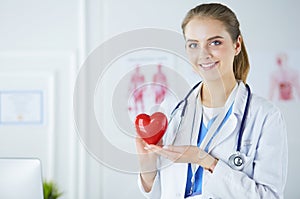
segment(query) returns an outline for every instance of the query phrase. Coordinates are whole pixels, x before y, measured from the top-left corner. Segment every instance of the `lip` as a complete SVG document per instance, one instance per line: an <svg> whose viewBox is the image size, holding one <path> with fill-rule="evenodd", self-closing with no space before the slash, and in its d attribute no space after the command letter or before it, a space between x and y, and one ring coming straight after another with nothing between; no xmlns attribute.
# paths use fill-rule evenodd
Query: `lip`
<svg viewBox="0 0 300 199"><path fill-rule="evenodd" d="M219 62L210 62L208 63L204 63L198 65L204 70L210 70L216 67Z"/></svg>

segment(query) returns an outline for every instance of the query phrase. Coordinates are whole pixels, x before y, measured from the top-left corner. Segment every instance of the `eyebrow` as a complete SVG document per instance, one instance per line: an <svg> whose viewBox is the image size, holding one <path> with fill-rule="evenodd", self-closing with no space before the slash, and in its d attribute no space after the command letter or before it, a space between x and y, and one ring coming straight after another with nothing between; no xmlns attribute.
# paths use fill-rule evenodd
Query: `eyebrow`
<svg viewBox="0 0 300 199"><path fill-rule="evenodd" d="M208 38L207 41L210 41L216 39L224 39L224 37L220 36L215 36ZM198 40L194 39L187 39L186 42L200 42Z"/></svg>

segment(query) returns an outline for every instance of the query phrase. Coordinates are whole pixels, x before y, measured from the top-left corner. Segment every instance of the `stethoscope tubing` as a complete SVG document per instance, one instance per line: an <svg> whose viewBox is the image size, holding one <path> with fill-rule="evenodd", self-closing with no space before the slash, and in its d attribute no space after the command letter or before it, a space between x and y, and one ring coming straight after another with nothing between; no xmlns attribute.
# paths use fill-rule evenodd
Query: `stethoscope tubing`
<svg viewBox="0 0 300 199"><path fill-rule="evenodd" d="M241 123L241 128L240 126L239 132L237 146L236 151L239 152L240 152L241 148L241 144L246 122L245 123L248 114L251 98L251 90L248 84L245 84L247 91L247 99L246 104L244 110L244 112ZM171 113L171 121L176 112L179 108L182 103L184 103L183 106L181 113L181 120L184 117L186 110L188 102L188 99L192 92L200 85L202 81L200 81L192 87L192 88L184 98L184 99L179 102L176 106ZM177 130L179 128L178 126ZM181 121L180 122L181 125Z"/></svg>
<svg viewBox="0 0 300 199"><path fill-rule="evenodd" d="M247 89L248 95L247 94L247 99L245 107L244 112L241 123L241 127L240 127L238 139L236 152L240 152L241 148L241 146L242 138L245 127L246 121L245 123L246 119L246 118L248 114L250 104L251 96L251 90L248 84L245 84L245 85Z"/></svg>
<svg viewBox="0 0 300 199"><path fill-rule="evenodd" d="M192 87L192 88L184 98L184 99L179 102L176 106L171 113L171 116L174 115L175 111L179 108L182 103L184 103L182 111L180 116L182 117L180 118L184 117L186 110L186 109L188 102L188 98L195 89L199 86L202 81L199 82Z"/></svg>

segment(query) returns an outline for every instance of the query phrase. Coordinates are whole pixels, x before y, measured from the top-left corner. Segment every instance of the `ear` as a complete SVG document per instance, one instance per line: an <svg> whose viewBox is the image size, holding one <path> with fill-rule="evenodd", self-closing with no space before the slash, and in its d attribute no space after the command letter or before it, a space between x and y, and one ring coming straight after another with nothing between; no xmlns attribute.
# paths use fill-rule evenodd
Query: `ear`
<svg viewBox="0 0 300 199"><path fill-rule="evenodd" d="M239 35L235 43L235 52L236 50L235 54L236 56L240 53L242 46L242 41L243 43L241 35Z"/></svg>

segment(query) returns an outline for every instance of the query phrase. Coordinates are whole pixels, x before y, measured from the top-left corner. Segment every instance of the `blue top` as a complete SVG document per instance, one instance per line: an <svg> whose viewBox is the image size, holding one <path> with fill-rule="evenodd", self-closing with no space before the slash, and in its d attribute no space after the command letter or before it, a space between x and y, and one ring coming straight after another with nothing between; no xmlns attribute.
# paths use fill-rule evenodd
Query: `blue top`
<svg viewBox="0 0 300 199"><path fill-rule="evenodd" d="M185 194L185 198L188 197L202 194L202 183L203 171L203 167L199 166L195 174L195 180L194 185L192 188L192 183L191 181L193 173L192 170L191 163L188 163L188 170L186 187ZM197 146L200 147L201 143L206 135L209 129L215 120L217 116L214 116L208 123L208 124L206 128L201 118L201 121L198 138L197 142ZM206 153L207 152L212 140L216 136L220 129L222 127L229 117L231 115L232 111L233 104L232 104L225 116L221 124L217 129L210 140L205 148Z"/></svg>

